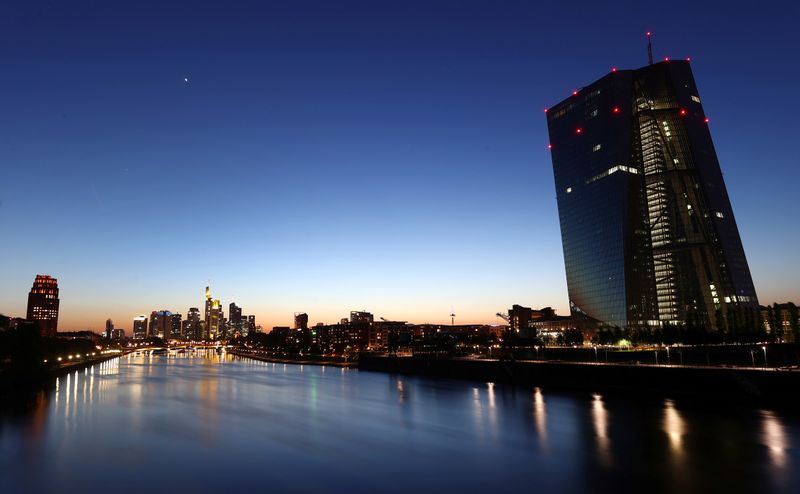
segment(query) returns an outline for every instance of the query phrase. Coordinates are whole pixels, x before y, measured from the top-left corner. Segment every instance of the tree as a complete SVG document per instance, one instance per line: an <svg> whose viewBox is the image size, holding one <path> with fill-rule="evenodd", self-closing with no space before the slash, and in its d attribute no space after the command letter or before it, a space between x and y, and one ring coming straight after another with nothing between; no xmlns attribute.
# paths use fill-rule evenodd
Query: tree
<svg viewBox="0 0 800 494"><path fill-rule="evenodd" d="M571 329L567 329L564 333L564 343L567 345L583 345L583 336L582 332L578 329L573 328Z"/></svg>
<svg viewBox="0 0 800 494"><path fill-rule="evenodd" d="M800 341L800 322L798 319L798 307L794 303L790 302L788 304L788 314L790 327L795 342Z"/></svg>
<svg viewBox="0 0 800 494"><path fill-rule="evenodd" d="M771 330L772 336L775 341L779 341L780 339L778 334L777 329L774 324L775 317L774 316L774 310L773 306L768 306L767 309L766 321L768 326Z"/></svg>

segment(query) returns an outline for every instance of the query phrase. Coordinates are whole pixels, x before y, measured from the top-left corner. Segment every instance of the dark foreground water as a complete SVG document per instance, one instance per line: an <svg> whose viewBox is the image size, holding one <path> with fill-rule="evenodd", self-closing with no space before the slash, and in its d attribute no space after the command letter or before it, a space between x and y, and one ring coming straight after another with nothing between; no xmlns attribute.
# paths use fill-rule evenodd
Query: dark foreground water
<svg viewBox="0 0 800 494"><path fill-rule="evenodd" d="M800 421L796 415L765 410L709 406L661 399L562 393L469 382L427 379L326 367L274 364L208 354L195 356L128 356L59 378L56 389L46 393L28 414L0 417L0 493L70 492L298 492L596 492L601 491L676 492L800 492Z"/></svg>

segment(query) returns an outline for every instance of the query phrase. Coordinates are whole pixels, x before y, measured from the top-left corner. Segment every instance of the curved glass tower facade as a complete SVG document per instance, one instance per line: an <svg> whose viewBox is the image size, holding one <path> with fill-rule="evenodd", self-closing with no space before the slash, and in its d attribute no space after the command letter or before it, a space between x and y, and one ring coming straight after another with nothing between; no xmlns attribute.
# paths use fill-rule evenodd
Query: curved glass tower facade
<svg viewBox="0 0 800 494"><path fill-rule="evenodd" d="M657 327L667 323L689 323L711 329L717 329L728 310L734 307L754 309L759 305L700 99L688 61L668 61L633 70L614 71L548 110L547 116L572 317L588 326Z"/></svg>

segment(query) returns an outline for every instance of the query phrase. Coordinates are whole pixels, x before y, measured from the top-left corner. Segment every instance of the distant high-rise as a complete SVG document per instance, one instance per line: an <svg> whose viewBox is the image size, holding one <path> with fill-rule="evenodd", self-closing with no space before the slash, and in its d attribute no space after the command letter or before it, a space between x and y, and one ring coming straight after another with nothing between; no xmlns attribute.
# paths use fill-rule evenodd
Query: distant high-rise
<svg viewBox="0 0 800 494"><path fill-rule="evenodd" d="M222 320L222 311L219 299L212 299L209 286L207 286L205 296L206 296L205 307L205 327L206 337L210 339L215 339L221 336L220 332Z"/></svg>
<svg viewBox="0 0 800 494"><path fill-rule="evenodd" d="M223 317L221 305L219 299L212 299L209 286L207 286L205 293L206 300L205 301L205 338L214 339L221 337L220 330L223 323Z"/></svg>
<svg viewBox="0 0 800 494"><path fill-rule="evenodd" d="M190 308L187 314L186 325L186 329L184 337L188 339L203 339L200 322L200 317L199 308L194 308Z"/></svg>
<svg viewBox="0 0 800 494"><path fill-rule="evenodd" d="M27 314L27 319L37 321L42 336L49 337L56 337L57 331L59 308L59 292L57 279L47 275L37 275L28 297Z"/></svg>
<svg viewBox="0 0 800 494"><path fill-rule="evenodd" d="M148 333L148 337L153 338L169 339L172 329L172 318L173 314L167 310L161 310L159 311L154 311L151 313Z"/></svg>
<svg viewBox="0 0 800 494"><path fill-rule="evenodd" d="M374 317L372 313L363 311L351 311L350 316L350 323L354 324L371 323L374 321Z"/></svg>
<svg viewBox="0 0 800 494"><path fill-rule="evenodd" d="M180 313L173 313L171 316L171 332L169 338L173 339L177 339L181 338L182 316Z"/></svg>
<svg viewBox="0 0 800 494"><path fill-rule="evenodd" d="M147 338L148 330L148 319L146 315L141 315L133 318L133 331L132 331L134 339L143 339Z"/></svg>
<svg viewBox="0 0 800 494"><path fill-rule="evenodd" d="M546 111L547 116L571 312L574 318L588 326L613 326L633 328L655 328L667 323L688 324L709 329L723 328L729 310L755 310L759 305L705 116L689 63L684 61L666 61L634 70L615 70Z"/></svg>
<svg viewBox="0 0 800 494"><path fill-rule="evenodd" d="M106 339L110 339L113 337L114 325L112 320L108 318L105 324L105 331L104 335Z"/></svg>
<svg viewBox="0 0 800 494"><path fill-rule="evenodd" d="M254 334L256 331L256 322L255 315L248 315L247 318L247 326L248 334Z"/></svg>
<svg viewBox="0 0 800 494"><path fill-rule="evenodd" d="M234 302L229 304L229 325L232 332L242 332L243 328L242 323L242 308L237 306Z"/></svg>
<svg viewBox="0 0 800 494"><path fill-rule="evenodd" d="M298 312L294 314L294 328L304 330L308 329L308 322L309 318L307 314Z"/></svg>

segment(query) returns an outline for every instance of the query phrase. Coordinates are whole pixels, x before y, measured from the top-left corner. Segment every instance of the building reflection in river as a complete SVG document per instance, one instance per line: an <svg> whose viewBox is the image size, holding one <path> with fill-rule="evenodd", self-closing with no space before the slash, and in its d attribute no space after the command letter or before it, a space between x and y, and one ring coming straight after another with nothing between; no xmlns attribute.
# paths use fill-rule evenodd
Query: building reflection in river
<svg viewBox="0 0 800 494"><path fill-rule="evenodd" d="M787 461L786 452L789 446L783 425L778 417L773 411L761 411L761 417L762 429L761 436L763 443L767 446L771 460L775 466L780 467L785 466Z"/></svg>
<svg viewBox="0 0 800 494"><path fill-rule="evenodd" d="M682 450L682 446L683 436L685 432L685 425L680 413L676 408L672 400L666 400L664 404L664 410L663 427L669 438L670 445L674 453L680 453Z"/></svg>
<svg viewBox="0 0 800 494"><path fill-rule="evenodd" d="M536 387L533 392L533 415L536 428L539 445L543 449L547 447L547 421L544 397L540 388Z"/></svg>
<svg viewBox="0 0 800 494"><path fill-rule="evenodd" d="M600 394L593 394L592 399L592 421L594 428L597 445L597 451L601 462L606 466L610 466L612 462L610 447L609 432L608 433L609 422L608 413L602 398Z"/></svg>

